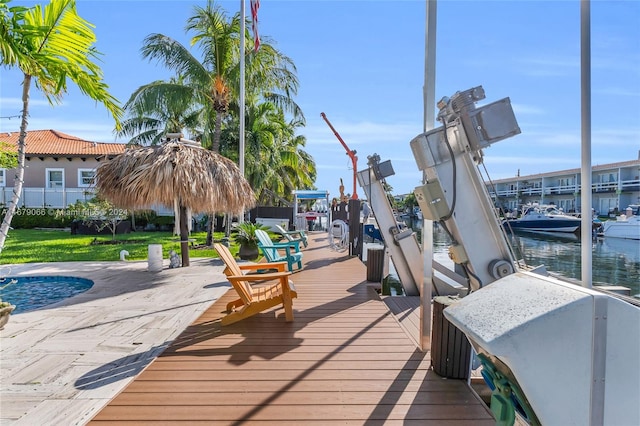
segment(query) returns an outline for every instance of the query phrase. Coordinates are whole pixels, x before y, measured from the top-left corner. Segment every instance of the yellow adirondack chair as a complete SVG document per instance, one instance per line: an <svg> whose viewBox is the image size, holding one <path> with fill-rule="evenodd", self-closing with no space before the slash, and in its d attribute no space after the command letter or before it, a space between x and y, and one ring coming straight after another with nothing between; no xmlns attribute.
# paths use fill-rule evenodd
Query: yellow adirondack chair
<svg viewBox="0 0 640 426"><path fill-rule="evenodd" d="M222 325L228 325L249 317L275 306L282 305L285 312L285 320L289 322L293 321L293 299L297 297L297 293L293 284L289 279L290 272L285 270L287 263L283 262L239 265L226 246L215 242L214 247L226 267L225 274L240 298L230 302L226 306L228 314L220 320ZM266 270L274 269L278 271L259 274L244 273L244 271ZM253 286L249 283L259 281L278 281L274 284L269 284Z"/></svg>

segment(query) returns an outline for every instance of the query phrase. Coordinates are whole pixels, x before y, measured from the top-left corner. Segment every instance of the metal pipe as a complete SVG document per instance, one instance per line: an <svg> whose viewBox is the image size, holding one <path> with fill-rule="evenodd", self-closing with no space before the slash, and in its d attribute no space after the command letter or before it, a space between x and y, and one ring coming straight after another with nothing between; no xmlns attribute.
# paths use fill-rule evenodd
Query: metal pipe
<svg viewBox="0 0 640 426"><path fill-rule="evenodd" d="M424 83L423 89L424 111L424 120L423 131L426 132L434 128L435 120L435 101L436 45L437 0L426 0L425 58ZM422 233L423 277L421 292L420 331L420 343L422 352L431 349L431 302L433 271L433 220L423 219ZM423 173L423 184L427 178Z"/></svg>
<svg viewBox="0 0 640 426"><path fill-rule="evenodd" d="M590 22L590 0L581 0L580 6L581 52L581 155L581 276L582 287L592 288L592 189L591 144L591 85Z"/></svg>

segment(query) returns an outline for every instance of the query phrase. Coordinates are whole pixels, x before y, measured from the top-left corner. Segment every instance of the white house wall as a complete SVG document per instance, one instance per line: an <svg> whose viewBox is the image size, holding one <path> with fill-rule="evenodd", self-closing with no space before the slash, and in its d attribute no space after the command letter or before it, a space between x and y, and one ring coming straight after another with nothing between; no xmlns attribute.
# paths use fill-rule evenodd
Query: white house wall
<svg viewBox="0 0 640 426"><path fill-rule="evenodd" d="M95 190L92 185L88 186L80 182L79 170L94 170L102 163L92 158L65 157L56 159L51 157L37 158L32 157L25 162L25 169L23 190L19 206L34 208L63 208L73 204L78 200L83 201L90 199L94 196ZM5 174L5 186L0 193L0 203L7 205L11 199L15 178L16 169L8 169ZM64 184L62 188L48 188L47 171L52 169L62 169L64 176Z"/></svg>

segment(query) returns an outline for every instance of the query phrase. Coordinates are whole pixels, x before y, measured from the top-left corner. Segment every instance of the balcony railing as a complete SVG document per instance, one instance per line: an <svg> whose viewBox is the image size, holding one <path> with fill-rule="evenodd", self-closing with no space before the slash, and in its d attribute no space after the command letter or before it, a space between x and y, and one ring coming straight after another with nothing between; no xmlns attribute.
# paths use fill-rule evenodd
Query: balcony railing
<svg viewBox="0 0 640 426"><path fill-rule="evenodd" d="M592 192L596 193L601 192L615 192L619 190L624 191L636 191L640 190L640 179L633 179L631 180L625 180L617 182L592 183ZM580 191L582 185L572 185L549 186L541 187L521 188L520 193L525 196L540 195L544 192L545 195L558 194L574 194ZM514 197L518 195L518 191L513 189L499 189L495 192L491 189L489 189L490 196L496 197L496 192L498 197Z"/></svg>

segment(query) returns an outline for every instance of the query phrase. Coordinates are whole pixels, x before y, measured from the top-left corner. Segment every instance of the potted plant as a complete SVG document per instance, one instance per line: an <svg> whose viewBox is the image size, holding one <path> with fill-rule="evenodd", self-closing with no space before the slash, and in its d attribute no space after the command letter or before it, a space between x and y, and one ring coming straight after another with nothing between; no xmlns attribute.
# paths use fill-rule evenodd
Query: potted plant
<svg viewBox="0 0 640 426"><path fill-rule="evenodd" d="M8 321L11 313L15 308L15 306L10 304L9 302L3 302L1 298L0 301L0 328L1 330Z"/></svg>
<svg viewBox="0 0 640 426"><path fill-rule="evenodd" d="M244 222L237 225L233 230L234 235L233 237L235 242L240 246L238 254L239 258L245 260L254 260L259 256L258 242L259 242L255 234L255 230L259 229L266 230L269 228L260 224L249 222Z"/></svg>

